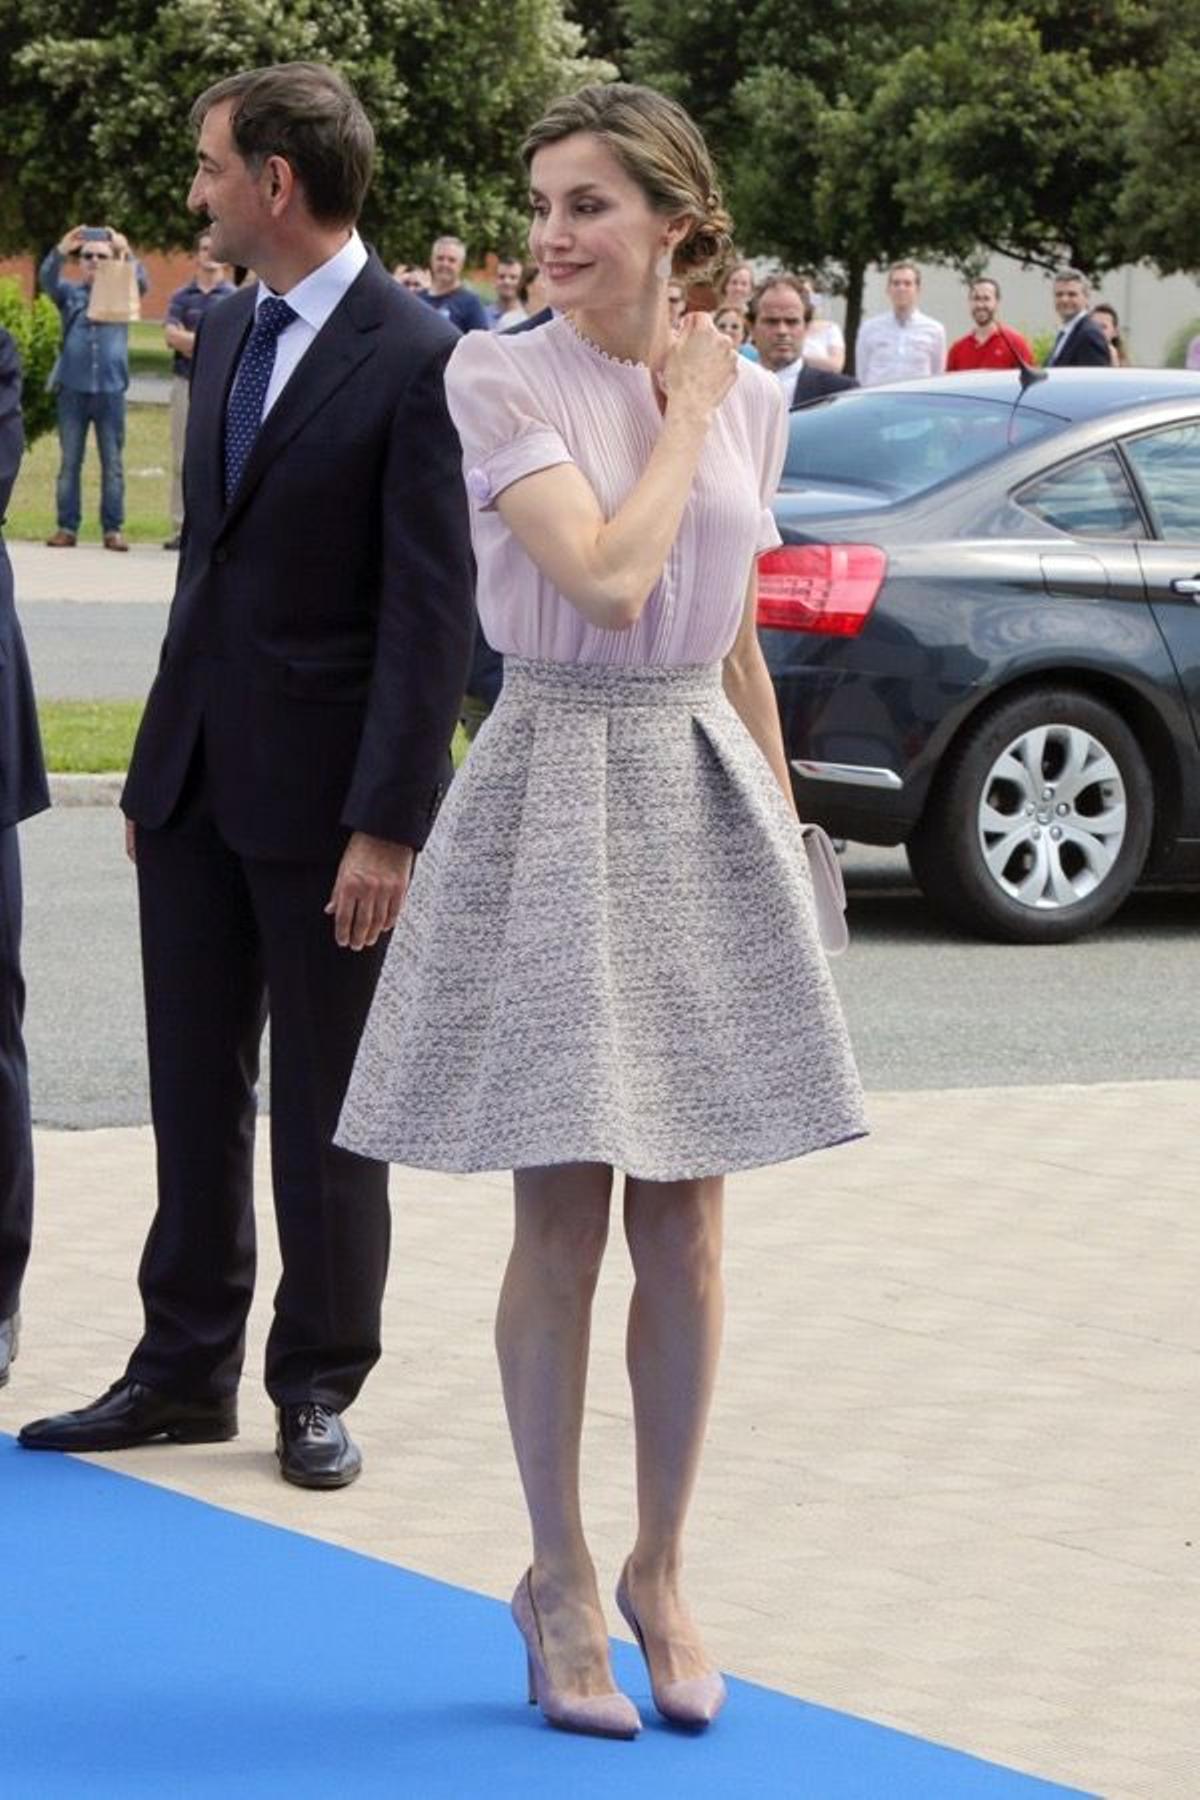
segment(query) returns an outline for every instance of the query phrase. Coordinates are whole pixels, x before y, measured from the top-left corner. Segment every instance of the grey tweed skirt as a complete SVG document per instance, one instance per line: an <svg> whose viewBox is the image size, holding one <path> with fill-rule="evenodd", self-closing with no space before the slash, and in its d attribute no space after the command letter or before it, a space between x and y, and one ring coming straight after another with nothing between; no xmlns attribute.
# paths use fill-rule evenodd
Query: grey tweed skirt
<svg viewBox="0 0 1200 1800"><path fill-rule="evenodd" d="M419 1168L466 1172L597 1161L650 1180L689 1179L776 1162L860 1136L865 1130L859 1081L816 925L803 837L764 759L724 695L719 667L620 669L507 659L502 694L453 784L419 864L381 974L338 1126L337 1143L367 1156Z"/></svg>

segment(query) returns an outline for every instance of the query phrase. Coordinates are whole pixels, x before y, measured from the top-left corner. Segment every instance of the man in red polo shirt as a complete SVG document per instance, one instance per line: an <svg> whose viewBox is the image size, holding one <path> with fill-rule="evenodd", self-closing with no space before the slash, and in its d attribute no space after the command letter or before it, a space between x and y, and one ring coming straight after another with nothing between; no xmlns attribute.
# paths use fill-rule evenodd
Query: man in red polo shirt
<svg viewBox="0 0 1200 1800"><path fill-rule="evenodd" d="M957 340L950 348L946 362L946 372L961 372L982 369L1005 369L1018 367L1022 361L1031 365L1034 360L1033 352L1027 340L1019 333L1001 324L998 317L1000 294L999 284L991 278L978 278L969 287L969 304L975 329Z"/></svg>

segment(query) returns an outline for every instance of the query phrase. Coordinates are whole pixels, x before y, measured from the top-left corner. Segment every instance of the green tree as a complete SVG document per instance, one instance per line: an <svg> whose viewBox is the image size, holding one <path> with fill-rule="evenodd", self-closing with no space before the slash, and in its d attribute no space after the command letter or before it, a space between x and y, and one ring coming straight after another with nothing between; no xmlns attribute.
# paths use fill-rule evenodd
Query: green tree
<svg viewBox="0 0 1200 1800"><path fill-rule="evenodd" d="M1200 255L1200 176L1191 103L1200 64L1178 56L1179 41L1198 44L1193 0L932 0L918 9L878 0L627 0L631 68L680 97L702 125L722 164L741 242L747 250L818 268L847 298L848 337L857 329L865 269L901 255L945 259L969 271L990 249L1049 266L1068 259L1098 272L1128 257L1131 241L1153 256ZM1122 188L1135 165L1143 170L1143 189L1130 206L1122 203ZM1174 180L1181 153L1185 180Z"/></svg>
<svg viewBox="0 0 1200 1800"><path fill-rule="evenodd" d="M623 74L625 58L630 46L630 35L624 0L566 0L565 9L568 17L580 26L584 34L584 45L587 55L608 60Z"/></svg>
<svg viewBox="0 0 1200 1800"><path fill-rule="evenodd" d="M582 56L582 30L564 16L561 0L473 0L470 8L448 7L440 0L263 0L117 0L99 16L89 0L0 0L0 95L6 124L0 159L0 249L41 248L78 220L113 222L144 247L187 244L196 227L184 204L195 158L187 111L204 86L238 69L289 59L329 60L351 78L373 119L379 142L377 169L362 228L388 255L422 256L438 230L457 230L478 253L524 229L523 182L515 151L524 130L552 94L610 69Z"/></svg>
<svg viewBox="0 0 1200 1800"><path fill-rule="evenodd" d="M1119 223L1130 245L1131 256L1151 259L1162 273L1185 272L1200 273L1200 119L1195 102L1200 81L1200 44L1177 43L1172 59L1146 74L1140 83L1125 138L1131 165L1121 196Z"/></svg>
<svg viewBox="0 0 1200 1800"><path fill-rule="evenodd" d="M961 9L953 32L907 56L902 73L916 108L910 140L913 168L897 185L907 215L920 232L940 230L960 255L970 243L1050 268L1065 261L1098 272L1129 259L1129 241L1118 214L1128 170L1127 129L1137 110L1142 68L1153 68L1172 53L1167 8L1156 0L1095 0L1086 8L1056 0L1027 0L1023 7L994 3L971 16Z"/></svg>
<svg viewBox="0 0 1200 1800"><path fill-rule="evenodd" d="M689 0L628 0L633 39L630 61L641 77L677 95L701 124L718 158L741 243L750 253L774 255L788 265L815 268L847 299L847 337L854 344L867 266L900 255L928 255L942 250L942 232L918 230L907 216L899 189L915 117L914 96L897 73L910 51L947 28L957 9L954 0L932 0L920 10L897 7L889 0L717 0L703 7L705 26L697 31L696 6Z"/></svg>
<svg viewBox="0 0 1200 1800"><path fill-rule="evenodd" d="M61 325L58 310L47 297L40 295L32 300L23 295L16 279L0 279L0 326L13 338L22 366L22 408L26 446L31 445L40 436L54 427L56 413L54 398L46 386L60 347Z"/></svg>

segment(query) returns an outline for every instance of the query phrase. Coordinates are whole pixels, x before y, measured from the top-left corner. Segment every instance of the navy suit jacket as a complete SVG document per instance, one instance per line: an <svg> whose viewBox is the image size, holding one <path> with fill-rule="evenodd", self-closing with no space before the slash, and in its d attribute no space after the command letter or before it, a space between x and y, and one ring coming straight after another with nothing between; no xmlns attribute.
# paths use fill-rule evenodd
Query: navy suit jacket
<svg viewBox="0 0 1200 1800"><path fill-rule="evenodd" d="M6 549L0 535L0 830L44 809L50 804L29 667L21 630L15 609L12 572ZM21 377L19 360L11 336L0 328L0 525L18 472L24 444L20 402Z"/></svg>
<svg viewBox="0 0 1200 1800"><path fill-rule="evenodd" d="M443 371L459 334L442 317L393 282L374 254L307 350L262 424L231 502L222 496L225 404L254 311L254 291L242 291L211 306L196 337L185 457L185 527L176 588L160 665L136 744L121 804L132 819L151 830L169 821L201 740L209 797L218 829L237 853L303 862L327 858L353 830L421 847L449 777L448 749L464 686L473 630L473 572L459 442L445 405Z"/></svg>
<svg viewBox="0 0 1200 1800"><path fill-rule="evenodd" d="M1058 352L1052 352L1047 362L1047 367L1088 366L1109 368L1113 367L1108 340L1100 328L1089 315L1075 326Z"/></svg>
<svg viewBox="0 0 1200 1800"><path fill-rule="evenodd" d="M829 394L859 387L857 379L843 374L811 367L806 364L801 367L797 377L790 410L794 410L816 399L823 398Z"/></svg>

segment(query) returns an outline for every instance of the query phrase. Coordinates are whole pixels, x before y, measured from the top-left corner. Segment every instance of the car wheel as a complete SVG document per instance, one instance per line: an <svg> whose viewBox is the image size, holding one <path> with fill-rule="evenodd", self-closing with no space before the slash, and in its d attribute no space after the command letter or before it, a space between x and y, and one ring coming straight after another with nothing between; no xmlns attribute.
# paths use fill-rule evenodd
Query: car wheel
<svg viewBox="0 0 1200 1800"><path fill-rule="evenodd" d="M1106 922L1130 893L1143 867L1153 831L1154 792L1146 761L1131 730L1112 709L1083 692L1043 687L1001 703L952 746L938 774L925 814L907 846L910 868L925 894L954 920L981 935L1012 942L1049 943L1069 940Z"/></svg>

